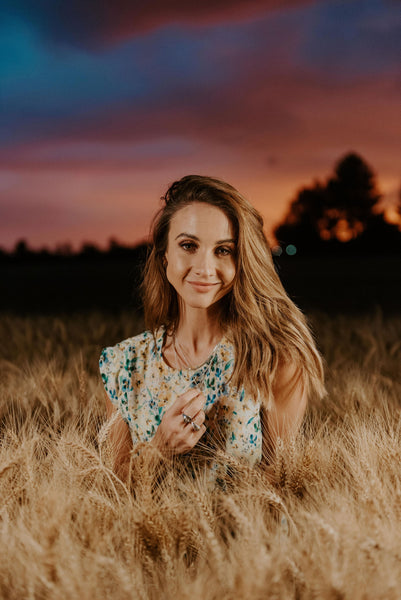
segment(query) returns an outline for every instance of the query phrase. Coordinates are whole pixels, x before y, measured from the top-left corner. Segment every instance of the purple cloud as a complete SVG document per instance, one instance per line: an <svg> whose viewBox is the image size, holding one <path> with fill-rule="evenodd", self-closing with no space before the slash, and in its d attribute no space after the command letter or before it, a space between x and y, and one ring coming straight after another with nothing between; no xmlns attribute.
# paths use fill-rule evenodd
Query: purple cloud
<svg viewBox="0 0 401 600"><path fill-rule="evenodd" d="M197 3L191 3L186 0L149 0L145 2L137 2L130 0L115 0L111 2L100 2L96 0L71 0L67 2L54 2L54 0L44 0L33 2L29 0L4 0L2 10L35 24L45 38L55 43L63 42L74 45L86 47L106 46L130 37L170 23L191 25L216 23L242 19L275 10L283 10L312 4L318 0L207 0Z"/></svg>

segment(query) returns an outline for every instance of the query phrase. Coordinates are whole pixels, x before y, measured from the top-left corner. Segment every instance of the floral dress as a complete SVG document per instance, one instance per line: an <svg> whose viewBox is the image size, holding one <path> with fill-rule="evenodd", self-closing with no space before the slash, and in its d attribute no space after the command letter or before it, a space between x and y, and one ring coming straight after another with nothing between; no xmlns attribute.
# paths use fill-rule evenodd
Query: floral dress
<svg viewBox="0 0 401 600"><path fill-rule="evenodd" d="M230 384L229 379L233 369L234 359L234 350L232 344L224 336L205 363L195 369L176 369L169 366L163 358L162 351L166 328L160 328L155 337L148 331L107 348L102 351L99 364L102 378L106 391L112 403L118 408L123 419L129 427L134 444L148 441L153 437L165 411L172 405L178 396L191 388L199 388L206 396L205 413L205 424L207 431L201 439L202 448L218 448L253 465L260 461L262 450L262 438L260 412L261 403L246 395L244 389L238 389Z"/></svg>

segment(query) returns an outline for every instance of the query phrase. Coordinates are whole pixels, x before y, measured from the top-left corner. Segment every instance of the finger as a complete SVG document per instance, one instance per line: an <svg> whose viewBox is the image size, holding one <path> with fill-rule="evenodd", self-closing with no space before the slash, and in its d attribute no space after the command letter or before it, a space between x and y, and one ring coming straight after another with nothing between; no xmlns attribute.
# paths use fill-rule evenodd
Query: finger
<svg viewBox="0 0 401 600"><path fill-rule="evenodd" d="M196 425L200 427L204 422L205 420L205 412L202 410L201 410L192 418L192 422L196 424Z"/></svg>
<svg viewBox="0 0 401 600"><path fill-rule="evenodd" d="M203 409L206 400L204 395L200 391L197 396L192 399L183 407L182 411L193 419L199 412L199 411Z"/></svg>
<svg viewBox="0 0 401 600"><path fill-rule="evenodd" d="M175 414L181 414L182 410L188 403L190 401L194 398L200 393L198 389L194 388L191 388L183 394L179 395L172 406Z"/></svg>

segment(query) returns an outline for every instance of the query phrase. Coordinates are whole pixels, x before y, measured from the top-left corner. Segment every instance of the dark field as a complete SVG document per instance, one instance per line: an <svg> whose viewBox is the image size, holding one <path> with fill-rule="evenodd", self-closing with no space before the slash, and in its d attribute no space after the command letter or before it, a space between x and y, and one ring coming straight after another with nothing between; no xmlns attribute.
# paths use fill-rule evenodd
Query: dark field
<svg viewBox="0 0 401 600"><path fill-rule="evenodd" d="M97 308L114 311L125 309L140 309L140 287L141 268L129 258L98 259L65 260L20 262L19 264L5 263L1 265L1 281L0 310L13 310L19 313L55 313ZM303 310L318 309L332 313L358 313L379 306L387 312L397 313L401 305L401 253L397 255L306 257L288 257L276 259L277 270L290 296Z"/></svg>

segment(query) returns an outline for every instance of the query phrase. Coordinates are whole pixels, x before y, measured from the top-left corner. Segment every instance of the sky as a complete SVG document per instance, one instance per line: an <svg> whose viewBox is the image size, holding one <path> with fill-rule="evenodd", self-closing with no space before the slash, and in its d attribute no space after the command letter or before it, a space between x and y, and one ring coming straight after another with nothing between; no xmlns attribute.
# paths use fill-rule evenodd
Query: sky
<svg viewBox="0 0 401 600"><path fill-rule="evenodd" d="M358 152L375 171L389 219L400 188L401 5L400 0L205 0L198 5L182 0L114 0L108 3L90 0L2 0L0 24L0 247L10 249L23 237L34 249L70 243L76 248L88 240L105 247L111 237L130 244L146 239L153 215L161 205L161 197L173 181L189 173L220 177L238 188L263 215L268 236L282 218L299 188L330 176L336 162L349 151Z"/></svg>

